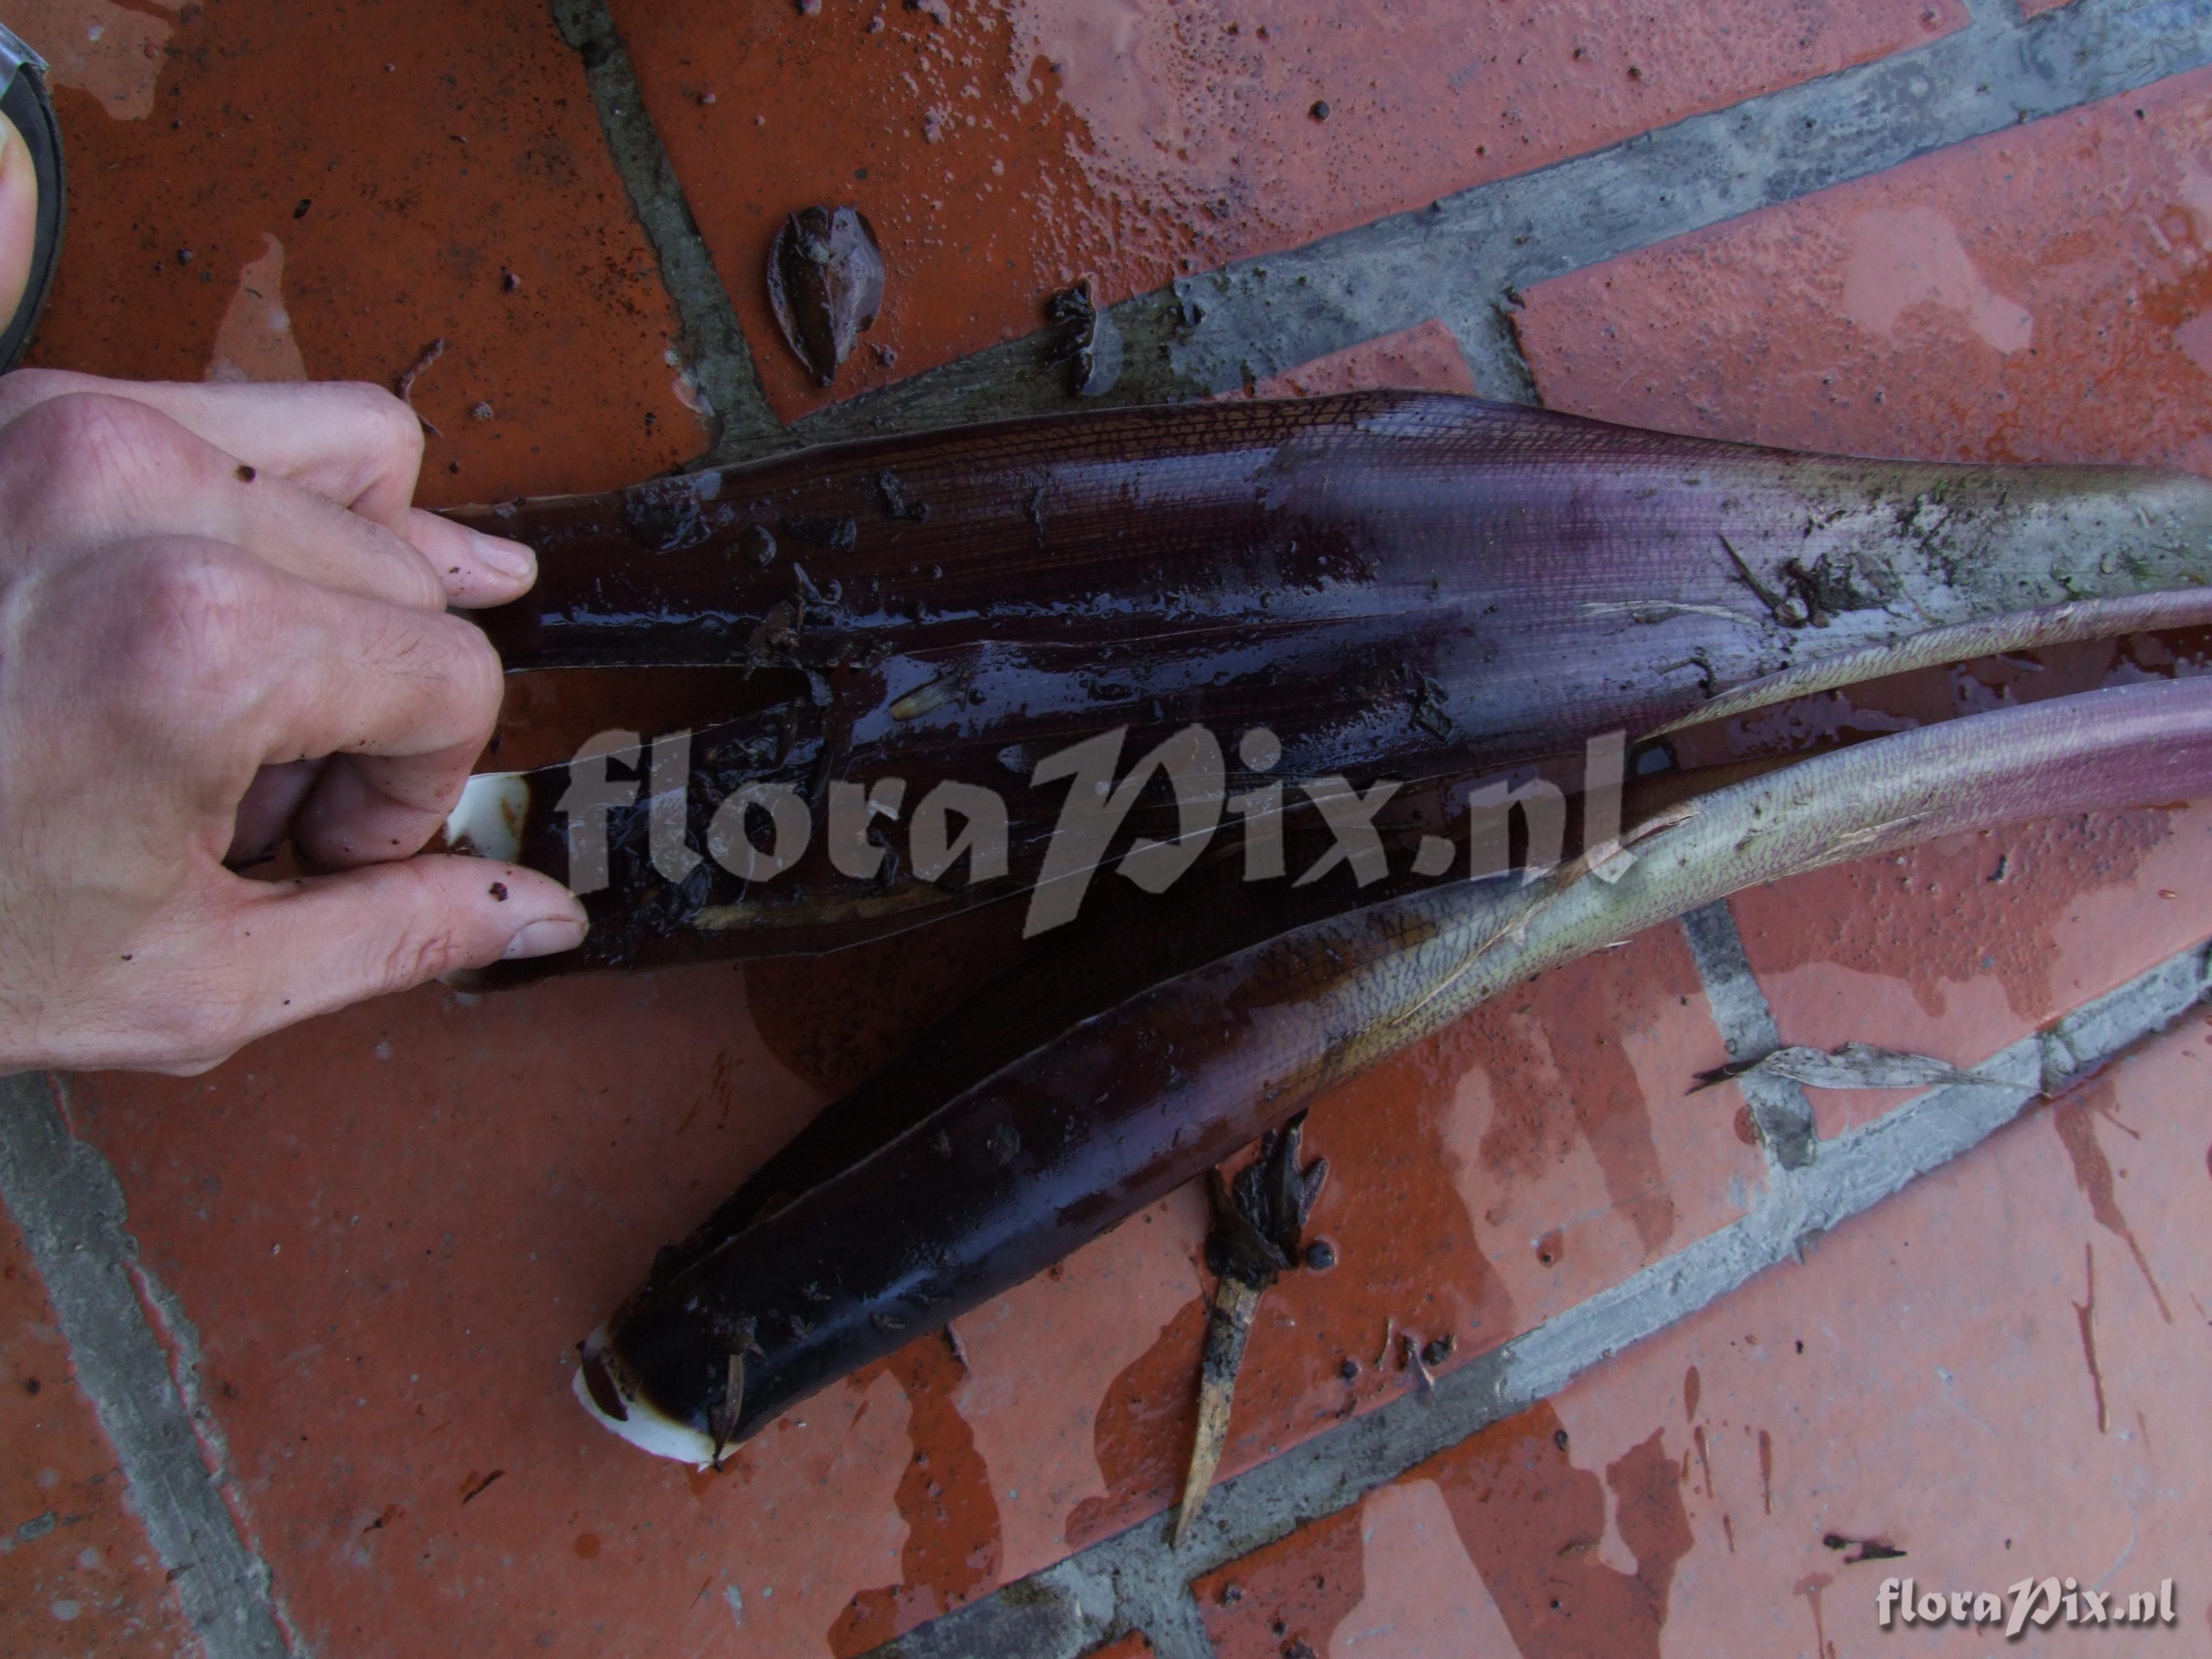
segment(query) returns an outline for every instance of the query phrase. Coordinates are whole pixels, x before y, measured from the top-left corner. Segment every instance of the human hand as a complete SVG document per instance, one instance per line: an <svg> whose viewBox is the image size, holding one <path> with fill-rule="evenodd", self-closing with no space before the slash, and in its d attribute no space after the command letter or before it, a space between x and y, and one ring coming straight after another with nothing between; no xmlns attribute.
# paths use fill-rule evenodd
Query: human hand
<svg viewBox="0 0 2212 1659"><path fill-rule="evenodd" d="M373 386L141 385L27 369L0 378L0 1068L125 1066L194 1073L283 1024L465 968L571 948L585 935L583 908L558 882L477 858L423 854L493 728L502 690L501 664L480 631L443 607L496 604L527 591L536 570L528 549L468 531L410 506L422 443L418 422L400 402ZM307 878L249 880L230 867L264 857L288 838Z"/></svg>

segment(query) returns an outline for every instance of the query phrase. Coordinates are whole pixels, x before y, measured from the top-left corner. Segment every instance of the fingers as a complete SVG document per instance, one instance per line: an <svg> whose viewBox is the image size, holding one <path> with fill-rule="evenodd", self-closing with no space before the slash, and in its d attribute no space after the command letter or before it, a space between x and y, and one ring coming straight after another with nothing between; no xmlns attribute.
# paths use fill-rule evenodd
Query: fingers
<svg viewBox="0 0 2212 1659"><path fill-rule="evenodd" d="M441 827L458 799L483 743L479 738L428 754L393 757L358 755L335 756L322 769L290 823L291 843L307 868L340 870L409 857L421 849Z"/></svg>
<svg viewBox="0 0 2212 1659"><path fill-rule="evenodd" d="M273 693L260 760L265 764L330 756L291 821L292 844L309 866L333 870L404 858L421 848L442 823L494 728L503 688L499 660L478 629L458 618L304 586L295 592L293 637L281 689Z"/></svg>
<svg viewBox="0 0 2212 1659"><path fill-rule="evenodd" d="M289 1018L304 1004L318 1011L399 991L459 970L567 950L581 943L587 928L583 906L560 882L522 867L456 855L429 854L270 889L255 908L252 961L264 1000L292 1000Z"/></svg>
<svg viewBox="0 0 2212 1659"><path fill-rule="evenodd" d="M159 1068L190 1074L207 1069L257 1037L301 1019L470 968L572 949L586 937L582 905L556 880L517 866L456 855L427 855L405 861L278 884L223 877L229 888L200 926L178 934L135 963L152 975L183 970L193 974L191 994L162 998L132 1024L138 1054L156 1044Z"/></svg>
<svg viewBox="0 0 2212 1659"><path fill-rule="evenodd" d="M133 471L167 460L172 471L197 467L205 484L229 481L234 495L243 465L257 482L273 480L369 523L415 551L453 603L477 608L517 598L535 579L535 558L521 544L480 534L410 506L422 448L420 424L404 404L376 387L356 383L240 386L114 382L61 371L27 370L0 378L0 425L51 417L60 429L14 434L38 439L38 447L79 470L105 453L107 462L93 482L133 482ZM67 406L88 399L127 405L124 411L109 408L89 432ZM213 455L175 456L177 429L198 440ZM145 410L173 429L164 433L148 422L131 422L131 410ZM200 526L167 522L144 527L203 532ZM50 492L64 500L82 500L50 484Z"/></svg>
<svg viewBox="0 0 2212 1659"><path fill-rule="evenodd" d="M46 552L73 552L167 533L234 544L279 568L329 587L422 609L443 608L446 586L422 553L390 531L282 477L260 472L158 413L129 400L100 394L72 394L45 403L17 422L0 479L12 538Z"/></svg>
<svg viewBox="0 0 2212 1659"><path fill-rule="evenodd" d="M336 591L286 574L222 544L170 537L108 550L39 584L9 637L21 639L26 672L56 688L56 714L90 750L177 782L165 795L185 803L195 836L220 852L262 824L300 773L281 774L256 793L261 769L338 755L313 783L302 810L314 830L294 837L305 858L332 867L407 856L434 833L494 726L503 687L500 662L480 631L460 617ZM256 823L241 823L241 799L251 798Z"/></svg>
<svg viewBox="0 0 2212 1659"><path fill-rule="evenodd" d="M507 603L522 596L535 584L538 566L533 550L523 544L478 532L422 509L410 507L403 516L396 532L419 551L442 580L447 603L466 609L481 609Z"/></svg>
<svg viewBox="0 0 2212 1659"><path fill-rule="evenodd" d="M329 763L325 760L305 760L260 767L237 806L230 844L223 856L223 864L233 869L247 868L273 858L289 833L293 819Z"/></svg>

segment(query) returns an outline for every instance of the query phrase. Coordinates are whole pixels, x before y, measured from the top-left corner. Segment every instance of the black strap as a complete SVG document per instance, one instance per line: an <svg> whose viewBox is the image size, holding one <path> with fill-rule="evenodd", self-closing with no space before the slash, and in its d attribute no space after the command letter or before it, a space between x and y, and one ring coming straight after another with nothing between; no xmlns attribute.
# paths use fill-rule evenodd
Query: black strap
<svg viewBox="0 0 2212 1659"><path fill-rule="evenodd" d="M45 306L58 263L66 211L62 136L40 59L25 50L4 94L0 96L0 107L28 147L35 168L38 203L33 251L25 291L0 338L0 372L16 367L21 361ZM0 41L0 64L13 55L4 49L20 44L9 36Z"/></svg>

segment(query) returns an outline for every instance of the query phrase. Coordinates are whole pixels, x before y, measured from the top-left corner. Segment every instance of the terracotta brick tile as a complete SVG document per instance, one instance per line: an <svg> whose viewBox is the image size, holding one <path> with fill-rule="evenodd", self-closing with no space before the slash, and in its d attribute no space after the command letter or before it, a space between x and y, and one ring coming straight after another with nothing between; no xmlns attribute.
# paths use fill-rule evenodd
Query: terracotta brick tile
<svg viewBox="0 0 2212 1659"><path fill-rule="evenodd" d="M957 1398L996 1486L1002 1545L998 1576L1011 1580L1048 1565L1086 1538L1075 1531L1075 1518L1118 1510L1118 1476L1129 1458L1166 1445L1185 1426L1180 1394L1194 1391L1197 1346L1193 1314L1209 1282L1199 1262L1206 1220L1204 1196L1195 1187L1179 1192L1034 1279L955 1322L970 1369ZM1158 1422L1134 1425L1113 1416L1109 1403L1131 1372L1161 1364L1164 1350L1168 1370L1187 1360L1181 1392L1169 1389Z"/></svg>
<svg viewBox="0 0 2212 1659"><path fill-rule="evenodd" d="M1142 1632L1133 1631L1123 1636L1091 1650L1083 1659L1151 1659L1155 1650Z"/></svg>
<svg viewBox="0 0 2212 1659"><path fill-rule="evenodd" d="M1784 1041L1832 1048L1849 1040L1929 1054L1968 1066L2212 933L2212 807L2198 805L2131 812L2091 814L1945 839L1902 854L1843 866L1738 895L1733 902L1748 958L1765 989ZM1869 1120L1907 1097L1899 1091L1808 1091L1822 1136Z"/></svg>
<svg viewBox="0 0 2212 1659"><path fill-rule="evenodd" d="M72 185L67 249L34 355L40 362L135 378L361 378L390 386L437 338L447 348L416 382L416 403L443 434L429 439L424 495L434 503L620 485L696 454L705 438L668 355L677 323L609 156L580 66L535 0L508 0L464 9L409 0L365 9L315 0L132 9L105 0L17 0L9 22L54 58Z"/></svg>
<svg viewBox="0 0 2212 1659"><path fill-rule="evenodd" d="M670 1647L744 1639L765 1652L816 1653L855 1589L896 1578L903 1524L891 1500L908 1455L908 1401L895 1377L878 1372L820 1397L706 1480L594 1431L567 1394L574 1343L630 1289L661 1241L684 1230L819 1104L820 1093L784 1067L754 1034L743 976L726 968L620 980L570 981L477 1000L435 988L370 1005L261 1042L208 1077L189 1081L95 1075L72 1084L78 1123L118 1168L144 1260L179 1296L202 1334L202 1388L229 1440L233 1497L307 1643L321 1650L408 1655L432 1640L474 1651L606 1652L611 1632Z"/></svg>
<svg viewBox="0 0 2212 1659"><path fill-rule="evenodd" d="M1302 1642L1316 1655L1326 1651L1331 1633L1365 1597L1366 1553L1362 1542L1360 1510L1356 1506L1310 1522L1276 1543L1191 1583L1191 1589L1220 1659L1277 1659Z"/></svg>
<svg viewBox="0 0 2212 1659"><path fill-rule="evenodd" d="M2200 155L2212 135L2212 72L2197 72L2072 113L1936 153L1892 171L1535 287L1519 320L1521 338L1549 403L1643 425L1815 448L1975 459L2112 460L2212 468L2212 345L2197 338L2212 281L2212 204ZM1830 1046L1853 1038L1973 1061L2212 931L2205 813L2191 809L2104 816L1951 841L1890 860L1851 866L1740 896L1736 913L1787 1041ZM1823 1134L1873 1115L1899 1096L1814 1092Z"/></svg>
<svg viewBox="0 0 2212 1659"><path fill-rule="evenodd" d="M2212 471L2212 191L2202 159L2212 135L2212 70L2199 70L2084 108L1929 155L1894 169L1533 287L1517 327L1546 400L1554 406L1637 424L1809 448L1958 459L2160 462Z"/></svg>
<svg viewBox="0 0 2212 1659"><path fill-rule="evenodd" d="M1407 387L1474 396L1479 392L1457 339L1441 320L1431 318L1412 328L1346 347L1255 383L1252 395L1261 398L1313 397L1357 390Z"/></svg>
<svg viewBox="0 0 2212 1659"><path fill-rule="evenodd" d="M1733 1088L1687 1095L1688 1081L1723 1052L1680 932L1662 927L1502 998L1316 1104L1307 1130L1308 1150L1329 1158L1332 1173L1311 1225L1337 1248L1337 1267L1289 1277L1262 1304L1237 1395L1223 1470L1224 1478L1413 1386L1395 1332L1451 1346L1432 1369L1447 1370L1737 1217L1763 1178L1765 1164ZM1097 1406L1094 1447L1105 1490L1066 1516L1067 1541L1085 1544L1165 1507L1179 1489L1194 1427L1197 1359L1204 1327L1203 1294L1194 1274L1187 1301Z"/></svg>
<svg viewBox="0 0 2212 1659"><path fill-rule="evenodd" d="M851 1654L1162 1506L1187 1455L1200 1314L1202 1203L1186 1190L957 1325L959 1352L933 1336L801 1407L704 1479L595 1431L566 1396L569 1346L629 1289L661 1240L683 1230L823 1097L800 1073L852 997L824 980L797 993L722 969L550 984L477 1002L441 990L388 1000L266 1041L203 1080L85 1078L74 1085L80 1121L118 1166L145 1257L196 1319L206 1360L202 1380L234 1449L236 1500L308 1638L361 1651L400 1651L432 1626L466 1641L548 1637L557 1652L618 1628L685 1642L738 1625L767 1652ZM1255 1341L1228 1464L1243 1467L1408 1385L1370 1366L1386 1320L1459 1340L1459 1358L1504 1338L1736 1214L1760 1167L1725 1090L1685 1099L1680 1083L1721 1052L1678 935L1662 929L1477 1016L1317 1108L1312 1139L1338 1170L1317 1221L1343 1254L1332 1273L1299 1276L1271 1297Z"/></svg>
<svg viewBox="0 0 2212 1659"><path fill-rule="evenodd" d="M94 1653L197 1654L199 1650L143 1529L112 1449L88 1401L76 1387L67 1347L36 1271L14 1225L0 1218L0 1440L8 1455L0 1460L0 1650L27 1659Z"/></svg>
<svg viewBox="0 0 2212 1659"><path fill-rule="evenodd" d="M690 8L619 0L613 9L654 119L752 343L771 402L787 416L1042 326L1044 295L1090 270L1111 301L1188 271L1279 249L1709 109L1936 38L1964 21L1959 0L1761 7L1739 0L1705 8L1693 32L1665 14L1607 0L1532 9L1424 1L1376 15L1349 1L1260 14L1218 0L1168 9L1055 3L1009 9L831 2L823 7ZM883 243L890 283L883 317L829 392L811 385L769 321L762 274L769 240L787 212L825 203L850 203L868 216Z"/></svg>
<svg viewBox="0 0 2212 1659"><path fill-rule="evenodd" d="M1548 1402L1486 1430L1375 1493L1194 1586L1224 1655L1279 1653L1286 1638L1316 1654L1857 1653L1904 1639L1875 1626L1875 1593L1885 1577L1912 1575L1922 1590L2003 1590L2027 1575L2054 1575L2125 1593L2176 1579L2182 1631L2202 1631L2212 1609L2188 1574L2200 1557L2206 1510L2194 1483L2172 1474L2201 1467L2212 1444L2191 1382L2205 1328L2204 1149L2212 1134L2206 1024L2197 1020L2054 1109L2042 1110L1821 1240L1802 1267L1788 1265L1585 1376ZM1909 1634L1916 1652L1987 1654L2002 1632L1922 1628ZM2125 1642L2110 1629L2051 1627L2033 1638L2057 1654L2098 1654ZM1862 1540L1905 1553L1861 1560Z"/></svg>

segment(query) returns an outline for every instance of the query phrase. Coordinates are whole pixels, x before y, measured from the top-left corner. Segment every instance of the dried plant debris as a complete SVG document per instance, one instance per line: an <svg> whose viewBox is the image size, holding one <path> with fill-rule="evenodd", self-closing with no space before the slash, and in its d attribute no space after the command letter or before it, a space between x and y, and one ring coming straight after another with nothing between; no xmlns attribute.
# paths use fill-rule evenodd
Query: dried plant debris
<svg viewBox="0 0 2212 1659"><path fill-rule="evenodd" d="M859 335L873 326L882 305L886 276L878 244L866 218L853 207L811 207L792 214L779 230L769 250L766 278L772 312L787 343L823 386L832 385L837 369L854 349Z"/></svg>
<svg viewBox="0 0 2212 1659"><path fill-rule="evenodd" d="M442 432L416 409L412 401L413 390L417 380L444 355L449 346L447 338L441 335L428 344L412 364L395 379L393 388L396 394L415 416L427 434L442 438Z"/></svg>
<svg viewBox="0 0 2212 1659"><path fill-rule="evenodd" d="M2003 1080L1959 1067L1930 1056L1891 1050L1850 1041L1832 1052L1809 1047L1793 1046L1778 1048L1753 1060L1733 1062L1698 1074L1692 1093L1724 1081L1748 1077L1773 1077L1795 1081L1805 1086L1828 1090L1924 1088L1960 1084L1999 1084Z"/></svg>
<svg viewBox="0 0 2212 1659"><path fill-rule="evenodd" d="M1095 300L1092 279L1086 276L1069 289L1052 295L1047 304L1048 316L1059 328L1048 361L1069 366L1069 387L1075 396L1095 398L1109 392L1118 381L1123 362L1123 341L1118 327Z"/></svg>
<svg viewBox="0 0 2212 1659"><path fill-rule="evenodd" d="M712 1467L719 1471L726 1448L736 1439L744 1398L744 1363L747 1357L763 1352L757 1340L757 1322L750 1318L719 1322L714 1328L715 1346L720 1352L726 1364L720 1377L720 1391L708 1412L708 1431L712 1445Z"/></svg>
<svg viewBox="0 0 2212 1659"><path fill-rule="evenodd" d="M1842 1556L1844 1565L1857 1565L1864 1562L1905 1559L1909 1553L1887 1540L1856 1538L1836 1533L1825 1534L1821 1541L1826 1549L1838 1552L1856 1551Z"/></svg>
<svg viewBox="0 0 2212 1659"><path fill-rule="evenodd" d="M1279 1276L1304 1260L1304 1226L1328 1174L1326 1158L1301 1167L1298 1158L1305 1114L1300 1111L1283 1129L1263 1136L1257 1156L1230 1182L1214 1171L1210 1187L1214 1219L1205 1246L1208 1266L1218 1276L1201 1362L1199 1422L1174 1538L1180 1548L1204 1503L1224 1449L1238 1373L1261 1295Z"/></svg>

